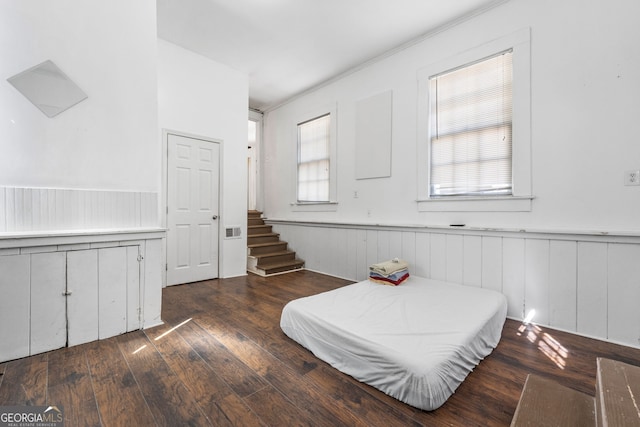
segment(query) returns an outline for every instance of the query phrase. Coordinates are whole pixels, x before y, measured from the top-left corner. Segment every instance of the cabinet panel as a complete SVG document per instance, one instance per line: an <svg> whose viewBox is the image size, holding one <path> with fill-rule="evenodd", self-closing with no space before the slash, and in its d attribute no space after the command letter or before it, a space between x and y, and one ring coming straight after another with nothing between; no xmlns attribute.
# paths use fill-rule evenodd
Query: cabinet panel
<svg viewBox="0 0 640 427"><path fill-rule="evenodd" d="M30 342L30 354L36 354L65 346L67 342L67 328L65 292L66 288L66 252L61 252L31 254L31 303Z"/></svg>
<svg viewBox="0 0 640 427"><path fill-rule="evenodd" d="M127 331L140 330L141 324L140 285L140 271L138 259L139 251L139 246L127 246L126 251L127 291L126 297L127 301Z"/></svg>
<svg viewBox="0 0 640 427"><path fill-rule="evenodd" d="M71 346L93 341L98 339L98 250L83 250L67 252L67 290L72 292L67 301L68 319L68 344Z"/></svg>
<svg viewBox="0 0 640 427"><path fill-rule="evenodd" d="M13 255L11 256L0 256L0 298L0 362L22 357L29 355L29 313L30 291L30 255Z"/></svg>
<svg viewBox="0 0 640 427"><path fill-rule="evenodd" d="M116 247L114 248L108 248L98 249L98 281L99 323L98 332L99 340L127 332L127 303L126 299L127 291L127 247Z"/></svg>
<svg viewBox="0 0 640 427"><path fill-rule="evenodd" d="M149 240L145 243L144 253L143 282L141 285L142 290L141 294L143 306L143 321L140 326L143 327L149 327L161 324L161 313L162 295L161 288L157 285L161 283L161 272L164 265L165 259L163 255L161 241L158 239L153 241Z"/></svg>

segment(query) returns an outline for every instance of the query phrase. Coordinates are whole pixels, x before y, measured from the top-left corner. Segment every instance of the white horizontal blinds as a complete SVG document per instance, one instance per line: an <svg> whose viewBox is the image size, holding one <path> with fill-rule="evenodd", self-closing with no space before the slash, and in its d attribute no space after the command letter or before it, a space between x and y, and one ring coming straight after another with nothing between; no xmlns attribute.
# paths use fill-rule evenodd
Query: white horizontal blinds
<svg viewBox="0 0 640 427"><path fill-rule="evenodd" d="M298 124L298 190L297 199L301 202L329 202L330 138L330 113L309 121Z"/></svg>
<svg viewBox="0 0 640 427"><path fill-rule="evenodd" d="M431 139L430 196L464 196L512 195L512 52L508 51L488 59L431 78L430 83L430 131Z"/></svg>

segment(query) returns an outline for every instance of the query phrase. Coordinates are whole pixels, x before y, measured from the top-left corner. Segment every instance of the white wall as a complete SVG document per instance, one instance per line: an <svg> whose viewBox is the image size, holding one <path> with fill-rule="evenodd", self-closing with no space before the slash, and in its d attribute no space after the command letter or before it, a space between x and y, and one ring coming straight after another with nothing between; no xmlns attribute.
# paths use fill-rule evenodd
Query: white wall
<svg viewBox="0 0 640 427"><path fill-rule="evenodd" d="M4 1L0 3L0 156L0 186L20 187L113 190L159 192L161 163L157 117L156 52L156 17L154 0L93 2L79 0L33 1ZM88 94L88 99L53 118L48 118L8 83L6 79L50 58Z"/></svg>
<svg viewBox="0 0 640 427"><path fill-rule="evenodd" d="M158 85L159 118L160 128L214 139L222 140L222 156L220 216L220 223L223 227L242 226L243 239L224 240L221 233L220 260L220 277L230 277L246 274L247 175L247 122L248 100L248 76L221 64L162 40L158 40L159 58Z"/></svg>
<svg viewBox="0 0 640 427"><path fill-rule="evenodd" d="M636 17L640 15L640 3L634 0L593 1L567 0L560 2L549 0L537 1L513 0L496 8L437 34L400 52L267 113L265 119L264 160L265 213L270 218L414 225L445 225L456 222L479 227L522 228L552 230L556 229L640 232L640 187L623 187L623 171L640 168L640 145L637 136L640 132L640 51L637 46L640 32ZM532 186L534 198L531 212L418 212L416 202L417 192L417 85L416 72L421 68L488 41L527 27L531 29ZM290 204L294 199L296 144L292 127L298 113L326 104L337 105L338 206L336 212L295 212ZM355 105L357 101L387 90L393 90L392 176L388 178L355 180ZM387 204L382 196L391 196L393 201Z"/></svg>

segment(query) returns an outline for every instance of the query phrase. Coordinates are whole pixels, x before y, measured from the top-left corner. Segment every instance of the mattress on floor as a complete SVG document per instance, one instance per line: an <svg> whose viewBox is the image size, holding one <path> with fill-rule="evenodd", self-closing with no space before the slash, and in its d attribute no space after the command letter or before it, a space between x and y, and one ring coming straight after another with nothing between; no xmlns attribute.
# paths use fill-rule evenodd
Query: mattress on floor
<svg viewBox="0 0 640 427"><path fill-rule="evenodd" d="M283 309L280 325L285 334L337 369L408 404L424 410L434 410L445 402L479 362L495 348L499 342L507 311L507 304L505 296L495 291L412 276L399 286L391 286L364 281L319 294L290 301Z"/></svg>

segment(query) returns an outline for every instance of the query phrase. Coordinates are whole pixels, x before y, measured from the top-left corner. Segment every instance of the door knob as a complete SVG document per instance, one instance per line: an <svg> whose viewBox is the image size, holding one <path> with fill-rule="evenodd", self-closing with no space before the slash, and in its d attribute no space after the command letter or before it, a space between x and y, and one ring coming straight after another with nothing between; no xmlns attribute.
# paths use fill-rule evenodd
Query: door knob
<svg viewBox="0 0 640 427"><path fill-rule="evenodd" d="M213 215L212 219L215 220L219 219L218 218L218 216L217 215Z"/></svg>

